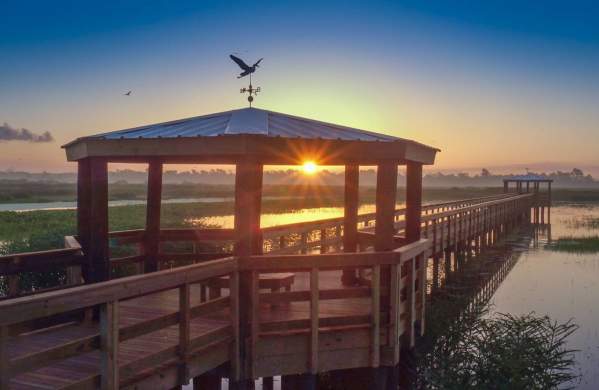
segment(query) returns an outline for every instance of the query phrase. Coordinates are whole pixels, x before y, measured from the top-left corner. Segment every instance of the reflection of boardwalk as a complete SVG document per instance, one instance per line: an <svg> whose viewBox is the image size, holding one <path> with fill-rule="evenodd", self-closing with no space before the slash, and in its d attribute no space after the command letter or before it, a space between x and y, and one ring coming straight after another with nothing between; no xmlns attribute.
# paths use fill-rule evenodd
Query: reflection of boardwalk
<svg viewBox="0 0 599 390"><path fill-rule="evenodd" d="M474 258L471 253L464 253L448 257L438 262L429 264L429 276L434 275L429 280L430 297L433 311L436 304L446 305L451 302L456 305L456 312L465 309L464 305L475 305L486 304L491 298L497 289L518 261L522 251L526 250L533 241L533 235L528 233L529 227L521 227L522 234L511 235Z"/></svg>

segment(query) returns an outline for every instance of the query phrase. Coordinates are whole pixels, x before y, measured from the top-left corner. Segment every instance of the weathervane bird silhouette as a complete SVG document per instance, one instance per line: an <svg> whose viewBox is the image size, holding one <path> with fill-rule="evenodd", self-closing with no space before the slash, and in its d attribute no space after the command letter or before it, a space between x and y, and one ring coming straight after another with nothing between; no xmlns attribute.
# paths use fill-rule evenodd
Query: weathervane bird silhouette
<svg viewBox="0 0 599 390"><path fill-rule="evenodd" d="M245 76L249 75L255 72L263 58L260 58L256 63L251 66L247 65L243 60L231 54L230 57L243 71L237 78L241 78Z"/></svg>
<svg viewBox="0 0 599 390"><path fill-rule="evenodd" d="M240 89L240 93L248 93L248 101L251 108L255 96L261 91L259 87L254 88L252 85L252 74L255 72L263 58L261 58L255 63L251 66L248 65L241 59L232 54L231 53L230 58L244 71L238 75L238 79L249 75L250 77L249 87Z"/></svg>

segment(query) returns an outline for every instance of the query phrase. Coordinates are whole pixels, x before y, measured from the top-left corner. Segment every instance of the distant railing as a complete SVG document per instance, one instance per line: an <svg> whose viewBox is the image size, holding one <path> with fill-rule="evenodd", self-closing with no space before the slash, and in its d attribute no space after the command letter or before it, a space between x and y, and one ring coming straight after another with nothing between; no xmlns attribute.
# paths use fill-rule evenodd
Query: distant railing
<svg viewBox="0 0 599 390"><path fill-rule="evenodd" d="M73 237L65 237L65 249L59 249L35 252L31 252L0 256L0 274L4 279L4 295L0 299L13 298L62 288L75 286L83 283L81 276L81 269L85 264L85 259L78 243ZM58 285L47 287L39 287L31 286L25 289L21 289L21 281L24 276L29 273L40 273L63 270L65 273L64 281Z"/></svg>

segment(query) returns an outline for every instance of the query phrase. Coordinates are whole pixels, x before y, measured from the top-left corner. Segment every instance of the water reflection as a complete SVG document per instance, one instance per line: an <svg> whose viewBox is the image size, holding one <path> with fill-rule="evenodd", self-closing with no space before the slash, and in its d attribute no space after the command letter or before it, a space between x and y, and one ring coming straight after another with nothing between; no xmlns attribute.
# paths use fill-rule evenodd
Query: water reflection
<svg viewBox="0 0 599 390"><path fill-rule="evenodd" d="M521 258L493 296L492 301L494 311L515 314L524 314L533 311L540 315L546 315L559 322L564 322L572 318L580 326L579 330L570 337L568 347L580 350L577 354L578 367L581 373L581 382L575 384L578 389L596 389L599 385L599 309L596 301L599 296L599 255L595 253L581 254L551 251L545 246L552 241L567 237L586 237L598 235L599 227L585 222L591 220L599 220L599 205L565 205L552 208L552 226L544 226L534 230L531 245L523 250Z"/></svg>
<svg viewBox="0 0 599 390"><path fill-rule="evenodd" d="M319 208L308 208L282 213L261 214L261 227L266 227L282 225L294 223L314 221L321 219L335 218L343 216L343 207L321 207ZM187 219L186 223L193 225L203 225L218 226L224 228L234 228L234 220L232 215L219 216ZM360 205L358 212L361 214L375 212L375 204ZM398 204L397 207L403 207L403 204Z"/></svg>

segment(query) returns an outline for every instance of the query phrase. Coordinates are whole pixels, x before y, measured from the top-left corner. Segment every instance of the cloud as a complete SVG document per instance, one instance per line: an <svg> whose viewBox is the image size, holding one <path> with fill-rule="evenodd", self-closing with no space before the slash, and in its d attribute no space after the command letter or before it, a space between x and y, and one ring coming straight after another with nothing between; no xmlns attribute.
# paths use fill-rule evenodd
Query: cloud
<svg viewBox="0 0 599 390"><path fill-rule="evenodd" d="M26 141L38 143L49 142L55 141L51 133L47 131L40 134L37 134L29 130L24 128L18 129L12 127L6 123L2 124L4 125L0 125L0 142L5 141Z"/></svg>

